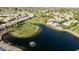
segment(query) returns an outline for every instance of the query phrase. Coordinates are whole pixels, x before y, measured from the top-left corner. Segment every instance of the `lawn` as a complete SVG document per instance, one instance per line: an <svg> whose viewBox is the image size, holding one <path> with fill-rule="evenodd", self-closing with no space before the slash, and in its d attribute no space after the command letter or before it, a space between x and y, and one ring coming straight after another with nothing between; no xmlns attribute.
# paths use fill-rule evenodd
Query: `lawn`
<svg viewBox="0 0 79 59"><path fill-rule="evenodd" d="M37 34L38 30L39 32L39 27L32 24L27 21L23 22L23 24L21 26L17 27L13 27L9 29L11 35L15 36L13 37L21 38L25 38L33 36L36 34ZM17 25L19 25L18 23Z"/></svg>

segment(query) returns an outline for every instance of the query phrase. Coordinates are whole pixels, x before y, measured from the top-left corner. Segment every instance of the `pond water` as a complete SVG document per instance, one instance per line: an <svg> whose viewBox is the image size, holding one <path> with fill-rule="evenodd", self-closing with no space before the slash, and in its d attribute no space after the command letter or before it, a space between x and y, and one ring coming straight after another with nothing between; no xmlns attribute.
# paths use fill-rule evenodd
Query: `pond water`
<svg viewBox="0 0 79 59"><path fill-rule="evenodd" d="M6 41L7 38L7 41L11 42L19 46L23 46L24 50L38 51L74 51L78 49L79 47L79 41L77 40L78 38L67 32L61 32L51 28L45 25L41 24L35 24L41 28L41 32L35 36L33 37L27 38L21 39L23 38L17 38L13 37L9 32L8 34L3 36L3 40ZM36 45L33 47L29 46L29 42L33 42L31 41L35 42Z"/></svg>

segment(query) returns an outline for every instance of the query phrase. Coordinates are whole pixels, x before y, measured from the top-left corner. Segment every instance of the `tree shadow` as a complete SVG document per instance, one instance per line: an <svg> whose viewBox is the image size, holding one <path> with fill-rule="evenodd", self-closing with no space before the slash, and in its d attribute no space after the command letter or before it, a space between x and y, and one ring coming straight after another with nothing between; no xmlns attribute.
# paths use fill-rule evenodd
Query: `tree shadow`
<svg viewBox="0 0 79 59"><path fill-rule="evenodd" d="M47 26L43 24L37 23L38 24L33 24L40 27L41 28L41 32L35 36L34 37L26 38L21 39L23 38L17 38L13 36L9 33L4 34L2 38L5 42L10 42L15 45L20 46L22 49L23 47L23 50L37 51L74 51L78 49L79 47L79 40L76 39L79 39L79 38L76 37L70 33L66 32L58 31ZM30 42L33 41L37 44L36 45L35 47L31 47L29 46L29 42Z"/></svg>

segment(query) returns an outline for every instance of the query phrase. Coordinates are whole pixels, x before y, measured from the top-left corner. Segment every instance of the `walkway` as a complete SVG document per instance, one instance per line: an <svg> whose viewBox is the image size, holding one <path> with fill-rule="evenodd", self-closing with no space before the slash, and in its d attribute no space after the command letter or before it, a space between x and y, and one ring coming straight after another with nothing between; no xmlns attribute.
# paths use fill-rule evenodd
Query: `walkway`
<svg viewBox="0 0 79 59"><path fill-rule="evenodd" d="M21 51L23 50L19 48L10 44L11 43L5 43L5 42L1 40L3 38L1 38L4 33L6 33L5 29L4 31L1 31L0 33L0 47L6 49L8 51Z"/></svg>
<svg viewBox="0 0 79 59"><path fill-rule="evenodd" d="M9 43L6 43L3 41L0 42L0 47L6 49L8 51L21 51L23 50L14 46Z"/></svg>

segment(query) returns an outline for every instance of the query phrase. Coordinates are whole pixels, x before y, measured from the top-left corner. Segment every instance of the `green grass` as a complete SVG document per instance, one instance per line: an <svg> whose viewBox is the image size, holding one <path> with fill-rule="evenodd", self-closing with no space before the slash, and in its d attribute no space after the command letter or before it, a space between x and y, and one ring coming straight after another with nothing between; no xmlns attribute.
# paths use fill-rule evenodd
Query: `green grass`
<svg viewBox="0 0 79 59"><path fill-rule="evenodd" d="M75 27L75 29L73 31L79 34L79 25L78 23Z"/></svg>
<svg viewBox="0 0 79 59"><path fill-rule="evenodd" d="M49 18L45 17L36 17L27 21L30 23L43 23L43 24L47 22L45 21Z"/></svg>
<svg viewBox="0 0 79 59"><path fill-rule="evenodd" d="M23 24L19 27L13 27L8 30L10 30L10 34L14 36L14 37L21 38L25 38L33 36L36 34L37 34L38 30L39 32L39 27L36 26L32 24L27 21L23 22ZM18 25L19 25L19 24L18 23Z"/></svg>

